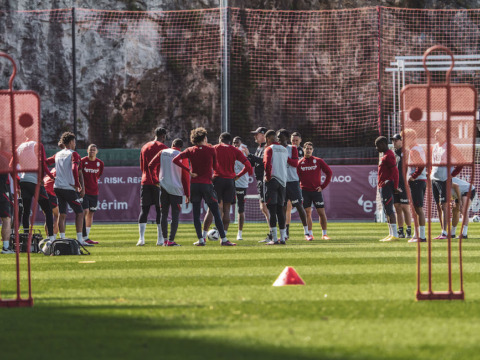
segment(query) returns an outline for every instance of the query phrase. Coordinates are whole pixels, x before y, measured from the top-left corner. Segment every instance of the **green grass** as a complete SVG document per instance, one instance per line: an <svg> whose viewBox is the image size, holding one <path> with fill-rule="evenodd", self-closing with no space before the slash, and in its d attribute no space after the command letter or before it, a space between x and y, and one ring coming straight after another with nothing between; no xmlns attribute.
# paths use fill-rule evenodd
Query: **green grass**
<svg viewBox="0 0 480 360"><path fill-rule="evenodd" d="M47 257L35 254L32 258L35 307L31 308L0 308L0 328L2 335L1 359L151 359L465 359L480 359L480 225L470 224L469 239L464 242L465 301L416 302L414 296L416 285L416 245L404 242L382 244L377 240L386 235L386 224L333 223L328 226L332 241L304 242L300 224L293 224L292 239L286 247L268 247L256 242L266 234L265 224L246 224L244 239L236 248L224 248L210 241L204 249L192 246L195 237L193 225L181 225L177 237L182 248L155 247L156 225L147 225L147 246L135 247L138 236L136 225L94 225L91 236L102 244L91 249L92 256ZM0 255L0 288L4 298L12 294L14 283L14 255ZM293 266L306 282L306 286L272 287L273 282L285 266ZM445 240L434 244L434 267L439 291L445 289ZM317 238L321 231L314 225ZM74 235L70 226L66 235ZM96 263L78 263L87 259Z"/></svg>

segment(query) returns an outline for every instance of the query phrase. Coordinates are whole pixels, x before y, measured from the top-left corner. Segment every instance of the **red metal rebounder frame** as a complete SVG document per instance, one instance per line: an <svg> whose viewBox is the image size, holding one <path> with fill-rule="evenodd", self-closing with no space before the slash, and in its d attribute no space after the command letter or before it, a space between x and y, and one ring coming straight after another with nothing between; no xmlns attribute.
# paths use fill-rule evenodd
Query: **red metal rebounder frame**
<svg viewBox="0 0 480 360"><path fill-rule="evenodd" d="M427 84L417 85L406 85L401 92L401 103L403 138L403 153L405 158L403 172L406 177L408 167L427 167L427 214L428 230L427 235L428 291L422 291L421 284L421 243L417 242L417 281L416 300L464 300L462 255L462 231L458 240L459 258L459 274L460 290L454 292L452 282L452 241L450 227L451 210L450 206L451 192L452 172L447 170L455 166L467 166L472 168L470 184L474 181L476 120L477 100L477 90L470 84L450 84L450 77L454 65L454 57L450 50L442 46L435 46L428 49L424 54L423 63L427 77ZM432 235L431 230L432 206L432 185L431 180L432 166L446 167L447 179L446 193L447 245L448 291L434 291L432 281ZM433 51L443 51L451 56L451 65L446 74L445 83L433 83L427 67L427 58ZM413 146L420 146L424 149L425 159L408 157L410 150ZM445 149L446 156L439 158L432 159L432 149L435 144ZM446 135L445 142L435 140L435 131L439 132L443 131ZM410 187L406 186L408 196L412 210L415 215ZM462 229L468 214L466 205L462 213L463 218ZM417 217L413 216L417 235L419 226ZM467 195L470 199L472 187L471 184Z"/></svg>
<svg viewBox="0 0 480 360"><path fill-rule="evenodd" d="M31 260L30 255L33 230L33 220L29 232L26 258L27 264L28 288L28 298L22 298L21 286L19 232L18 205L18 198L16 194L18 187L18 172L32 172L37 173L38 179L33 204L37 203L42 176L42 165L38 146L34 147L34 157L30 152L28 156L17 154L17 147L26 140L40 142L40 99L37 93L30 91L13 91L13 83L16 73L15 61L8 55L0 52L0 57L6 58L12 63L13 69L9 82L9 90L0 90L0 116L2 120L0 124L0 137L1 157L10 157L0 162L0 173L12 175L14 190L13 201L14 207L12 212L15 237L16 269L16 299L2 299L0 293L0 307L29 307L33 306L31 278ZM32 219L35 218L37 206L32 206Z"/></svg>

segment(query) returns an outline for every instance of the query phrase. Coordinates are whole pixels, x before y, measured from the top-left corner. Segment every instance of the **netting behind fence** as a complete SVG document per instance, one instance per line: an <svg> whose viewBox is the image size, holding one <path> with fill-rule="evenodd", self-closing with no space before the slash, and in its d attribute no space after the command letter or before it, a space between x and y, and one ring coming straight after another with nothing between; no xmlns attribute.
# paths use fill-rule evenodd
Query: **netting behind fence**
<svg viewBox="0 0 480 360"><path fill-rule="evenodd" d="M151 129L160 124L171 129L170 139L178 136L187 140L190 128L203 125L210 131L210 138L213 142L221 131L221 107L225 96L221 93L222 61L226 53L230 83L228 94L230 130L233 134L242 136L249 145L253 144L249 131L260 125L299 131L318 147L339 147L370 146L379 134L392 134L399 130L398 105L395 109L399 89L398 74L384 71L400 56L419 56L431 45L440 44L451 48L455 55L480 54L480 10L428 10L374 7L336 11L270 11L229 8L182 11L160 11L138 12L72 9L20 12L0 12L0 49L20 60L17 88L29 88L39 92L42 99L43 137L48 146L55 146L60 132L72 129L75 120L80 138L79 147L92 141L104 148L136 148L151 138ZM480 88L480 66L466 71L454 70L452 82L471 83ZM405 83L416 84L426 81L422 71L405 72ZM230 41L226 47L222 41L222 13L228 11L229 25L224 28ZM433 76L438 80L445 76L439 71ZM74 73L77 105L74 108Z"/></svg>

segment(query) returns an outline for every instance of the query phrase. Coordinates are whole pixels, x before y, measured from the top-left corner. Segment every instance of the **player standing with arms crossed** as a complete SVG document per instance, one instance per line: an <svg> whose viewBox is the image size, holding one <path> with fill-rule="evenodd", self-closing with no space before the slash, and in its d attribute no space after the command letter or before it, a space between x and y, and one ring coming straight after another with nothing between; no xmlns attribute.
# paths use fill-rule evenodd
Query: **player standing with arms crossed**
<svg viewBox="0 0 480 360"><path fill-rule="evenodd" d="M217 161L216 152L214 148L208 145L207 132L205 128L200 127L191 131L190 139L194 146L188 148L182 152L173 159L174 164L189 172L191 176L190 200L193 208L193 219L198 241L193 244L197 246L206 246L205 238L202 233L202 226L200 218L201 206L202 198L208 206L215 220L215 224L222 240L221 241L221 246L235 246L236 244L229 241L226 237L221 216L219 210L217 196L213 187L212 180L213 171L217 166ZM189 159L192 167L192 171L182 163L182 159Z"/></svg>
<svg viewBox="0 0 480 360"><path fill-rule="evenodd" d="M313 234L312 209L312 202L317 212L322 230L322 240L330 240L327 234L327 219L324 207L324 201L322 192L330 183L332 176L332 172L330 168L323 159L313 156L314 147L312 142L306 142L303 147L304 153L304 158L299 161L297 168L297 174L298 174L302 191L303 201L303 205L306 211L309 237L306 236L306 240L310 241L314 240ZM325 179L323 183L321 181L322 171L325 175Z"/></svg>
<svg viewBox="0 0 480 360"><path fill-rule="evenodd" d="M178 138L173 141L171 149L163 149L155 156L149 164L149 170L159 172L160 192L160 199L162 214L161 222L164 240L165 238L164 246L181 246L175 242L175 238L178 227L180 210L184 194L186 198L186 204L189 204L190 192L190 175L188 171L177 166L173 163L173 159L180 154L183 146L183 141ZM172 218L170 232L170 236L168 236L168 216L170 207ZM182 159L183 165L188 168L189 164L187 159Z"/></svg>
<svg viewBox="0 0 480 360"><path fill-rule="evenodd" d="M162 246L164 243L163 233L161 227L161 220L160 197L159 182L157 177L157 173L151 173L148 168L148 166L152 159L160 152L158 151L169 148L162 143L165 141L167 130L161 127L157 127L155 130L155 139L147 143L142 147L140 157L140 168L142 172L140 200L141 206L141 210L138 221L139 225L139 239L136 245L141 246L145 245L145 234L149 211L151 206L154 205L156 210L157 238L157 246Z"/></svg>
<svg viewBox="0 0 480 360"><path fill-rule="evenodd" d="M377 151L384 154L379 163L378 168L378 186L385 214L386 214L389 227L389 235L379 241L383 242L387 242L399 240L397 233L396 217L395 215L393 201L394 203L393 194L402 191L398 188L399 184L399 175L395 156L392 150L388 149L388 141L386 137L381 136L376 139L375 144Z"/></svg>
<svg viewBox="0 0 480 360"><path fill-rule="evenodd" d="M99 188L98 187L98 179L102 176L104 168L104 162L97 158L98 149L95 144L90 144L87 149L88 156L81 159L81 166L84 178L85 188L85 195L83 199L82 206L84 210L84 214L83 237L84 241L90 244L98 244L98 242L90 239L89 236L93 220L94 213L97 209Z"/></svg>

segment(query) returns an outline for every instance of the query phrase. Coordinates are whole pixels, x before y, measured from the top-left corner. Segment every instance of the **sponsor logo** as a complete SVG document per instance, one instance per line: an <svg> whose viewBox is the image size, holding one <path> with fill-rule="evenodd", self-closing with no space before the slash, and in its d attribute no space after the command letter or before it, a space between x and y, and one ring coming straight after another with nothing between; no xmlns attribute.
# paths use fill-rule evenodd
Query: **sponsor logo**
<svg viewBox="0 0 480 360"><path fill-rule="evenodd" d="M365 200L363 199L364 195L362 194L360 198L358 199L357 204L362 207L364 212L369 213L370 213L375 210L376 205L376 201Z"/></svg>
<svg viewBox="0 0 480 360"><path fill-rule="evenodd" d="M87 173L98 173L99 171L99 169L94 169L84 168L83 171Z"/></svg>
<svg viewBox="0 0 480 360"><path fill-rule="evenodd" d="M317 165L313 165L315 166L302 166L300 167L302 171L309 171L317 169Z"/></svg>
<svg viewBox="0 0 480 360"><path fill-rule="evenodd" d="M353 180L352 179L350 175L346 175L346 176L341 175L339 176L333 176L331 180L332 183L349 183ZM325 175L322 175L321 180L323 183L325 180Z"/></svg>
<svg viewBox="0 0 480 360"><path fill-rule="evenodd" d="M375 170L369 172L368 181L372 188L376 188L378 184L378 180L377 175L378 177L378 172Z"/></svg>

